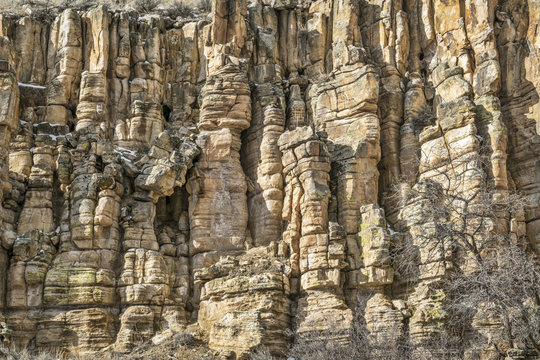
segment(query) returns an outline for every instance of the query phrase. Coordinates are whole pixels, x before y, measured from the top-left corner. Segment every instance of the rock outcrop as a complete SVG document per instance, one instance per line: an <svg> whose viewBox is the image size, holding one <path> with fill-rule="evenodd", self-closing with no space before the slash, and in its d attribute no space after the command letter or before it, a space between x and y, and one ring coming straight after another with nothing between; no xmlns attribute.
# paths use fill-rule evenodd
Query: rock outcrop
<svg viewBox="0 0 540 360"><path fill-rule="evenodd" d="M536 0L248 0L213 0L211 12L189 17L144 14L97 5L84 10L65 9L51 23L31 15L1 15L0 19L0 315L16 347L61 348L79 355L111 350L128 353L141 341L159 343L185 331L196 333L220 357L244 359L255 349L266 348L276 357L285 354L290 343L334 340L346 344L360 310L371 338L393 345L405 339L418 350L439 334L444 317L439 282L452 271L447 261L453 250L423 246L440 219L426 210L428 202L417 195L437 183L453 194L473 194L489 187L497 200L517 191L528 200L519 215L507 213L474 238L480 243L492 232L526 243L540 255L540 3ZM391 253L405 242L419 247L414 278L395 271L401 258ZM487 338L498 332L498 321L479 308L472 326ZM491 359L492 347L476 351L482 359Z"/></svg>

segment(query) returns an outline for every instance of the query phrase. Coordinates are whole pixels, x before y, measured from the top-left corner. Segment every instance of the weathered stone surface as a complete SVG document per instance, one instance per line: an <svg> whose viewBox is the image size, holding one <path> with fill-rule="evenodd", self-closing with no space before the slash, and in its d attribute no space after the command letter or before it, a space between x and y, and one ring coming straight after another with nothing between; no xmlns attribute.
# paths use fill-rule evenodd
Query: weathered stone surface
<svg viewBox="0 0 540 360"><path fill-rule="evenodd" d="M199 272L198 281L204 282L202 289L198 323L209 335L209 345L211 349L225 352L230 351L235 353L240 358L247 356L249 351L261 346L268 347L270 351L277 353L288 343L288 336L286 330L290 325L290 285L288 276L290 271L284 258L276 258L275 246L253 248L240 258L226 257L203 272Z"/></svg>
<svg viewBox="0 0 540 360"><path fill-rule="evenodd" d="M445 261L452 249L424 246L440 219L426 210L426 200L412 194L427 190L432 183L447 184L454 194L471 194L489 187L500 197L515 191L524 195L529 203L513 218L489 225L516 242L526 238L535 250L540 250L540 0L365 0L213 0L210 12L172 18L157 7L155 14L136 14L130 6L116 12L103 5L64 10L47 24L29 10L22 16L0 15L0 315L17 346L58 347L86 355L103 349L129 352L141 342L160 344L189 329L222 358L245 359L255 348L267 347L273 355L282 355L294 339L313 341L330 338L347 343L357 312L362 312L370 337L394 345L403 339L419 349L439 333L444 297L437 285L451 270ZM415 279L399 273L392 253L403 242L419 247ZM480 306L470 325L488 339L500 332L500 321ZM480 359L491 359L493 352L480 350ZM360 298L368 294L365 308L357 308Z"/></svg>

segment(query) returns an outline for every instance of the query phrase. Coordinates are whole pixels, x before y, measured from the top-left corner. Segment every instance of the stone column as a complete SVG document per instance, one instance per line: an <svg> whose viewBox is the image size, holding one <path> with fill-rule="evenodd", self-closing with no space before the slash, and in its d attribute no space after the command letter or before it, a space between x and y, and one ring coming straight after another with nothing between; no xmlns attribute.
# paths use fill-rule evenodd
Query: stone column
<svg viewBox="0 0 540 360"><path fill-rule="evenodd" d="M350 329L352 318L352 312L346 305L343 294L344 279L342 270L345 266L345 239L339 231L330 232L329 225L328 207L330 196L329 182L330 160L325 141L326 133L314 133L310 127L299 127L281 135L278 143L282 152L283 172L285 180L285 194L283 216L287 226L283 236L290 249L291 269L291 291L299 295L296 323L297 335L303 338L316 340L318 336L343 337L342 342L347 340L343 332Z"/></svg>
<svg viewBox="0 0 540 360"><path fill-rule="evenodd" d="M81 18L77 12L72 9L68 9L57 18L52 26L49 38L47 60L47 67L48 71L47 76L47 122L54 124L60 124L65 125L71 122L72 115L71 111L74 111L77 106L79 86L80 86L82 63L82 29Z"/></svg>
<svg viewBox="0 0 540 360"><path fill-rule="evenodd" d="M0 199L3 200L5 195L11 192L11 186L9 182L9 145L11 140L12 134L18 126L19 100L19 92L16 69L15 67L16 61L15 53L11 43L6 37L0 37L0 141ZM9 261L7 249L11 248L9 241L10 236L2 236L2 243L0 249L0 310L3 310L5 305L5 296L7 276L7 269ZM2 210L2 216L0 220L0 226L4 223L2 206L0 210Z"/></svg>
<svg viewBox="0 0 540 360"><path fill-rule="evenodd" d="M66 10L55 25L51 39L53 49L57 49L56 57L60 64L49 88L47 120L52 124L71 125L72 104L76 103L75 131L70 135L69 152L60 147L57 153L59 191L65 192L59 222L59 249L45 277L43 304L46 309L37 323L36 344L40 347L54 347L59 346L85 353L106 347L114 341L115 294L115 271L119 258L120 236L118 221L120 196L123 195L122 171L108 144L109 119L107 109L107 91L106 76L108 60L108 38L109 16L104 7L97 7L79 16L76 11ZM58 123L51 111L66 111L68 115ZM84 54L82 48L82 39L88 39ZM78 99L72 96L78 93ZM56 26L58 33L54 33Z"/></svg>
<svg viewBox="0 0 540 360"><path fill-rule="evenodd" d="M228 254L237 254L245 250L251 242L248 230L247 184L240 160L241 132L249 128L252 114L250 88L247 75L247 53L244 44L246 33L245 17L247 12L246 1L217 0L214 4L213 22L211 32L211 44L205 48L207 63L207 80L201 91L202 101L198 126L200 132L197 138L197 143L201 149L201 154L193 169L192 174L187 184L187 189L190 195L189 213L191 233L190 248L194 273L217 262L219 257ZM199 298L198 289L199 285L195 284L195 301Z"/></svg>

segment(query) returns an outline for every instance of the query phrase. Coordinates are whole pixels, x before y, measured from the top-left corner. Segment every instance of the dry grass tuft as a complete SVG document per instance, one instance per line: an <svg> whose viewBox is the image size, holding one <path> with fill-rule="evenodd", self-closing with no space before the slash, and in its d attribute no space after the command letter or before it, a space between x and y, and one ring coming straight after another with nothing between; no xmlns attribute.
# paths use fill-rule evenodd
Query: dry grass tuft
<svg viewBox="0 0 540 360"><path fill-rule="evenodd" d="M145 360L149 359L156 360L168 360L172 359L195 360L215 360L211 350L200 340L196 338L189 332L177 334L170 340L159 345L155 345L151 343L145 343L141 344L135 348L128 354L120 353L108 350L90 355L83 355L58 349L50 350L36 350L11 348L9 349L0 344L0 359L11 360Z"/></svg>
<svg viewBox="0 0 540 360"><path fill-rule="evenodd" d="M196 14L207 13L211 11L211 0L198 0L194 1L188 0L94 0L0 0L0 13L6 14L16 17L31 16L40 20L50 22L54 20L61 12L68 8L83 12L99 5L105 5L112 10L117 10L124 9L137 11L140 15L151 14L158 14L162 16L189 18Z"/></svg>

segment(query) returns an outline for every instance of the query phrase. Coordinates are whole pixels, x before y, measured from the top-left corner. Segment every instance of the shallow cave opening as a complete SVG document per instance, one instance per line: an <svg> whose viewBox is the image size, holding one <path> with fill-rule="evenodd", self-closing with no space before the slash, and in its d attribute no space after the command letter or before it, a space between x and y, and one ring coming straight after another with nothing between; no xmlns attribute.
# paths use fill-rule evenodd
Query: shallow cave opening
<svg viewBox="0 0 540 360"><path fill-rule="evenodd" d="M181 215L184 210L185 212L188 208L188 194L184 185L181 187L176 187L172 195L160 198L156 205L156 219L158 223L165 224L177 225Z"/></svg>
<svg viewBox="0 0 540 360"><path fill-rule="evenodd" d="M64 194L61 188L61 184L58 177L58 173L59 172L55 171L55 175L53 178L53 193L52 197L53 213L56 229L55 231L58 233L60 232L61 221L64 208L65 204L64 203Z"/></svg>
<svg viewBox="0 0 540 360"><path fill-rule="evenodd" d="M170 115L172 111L169 106L165 105L163 105L162 108L163 118L164 116L165 121L169 122Z"/></svg>
<svg viewBox="0 0 540 360"><path fill-rule="evenodd" d="M101 155L95 155L95 167L97 172L102 173L104 168L104 163Z"/></svg>
<svg viewBox="0 0 540 360"><path fill-rule="evenodd" d="M193 297L193 283L192 266L189 248L190 230L190 225L188 212L189 200L188 193L185 186L180 187L176 187L171 195L159 198L156 207L156 214L154 226L157 239L160 247L160 251L169 265L170 283L171 293L169 298L175 301L180 298L185 306L186 315L189 319L194 308L191 300Z"/></svg>

